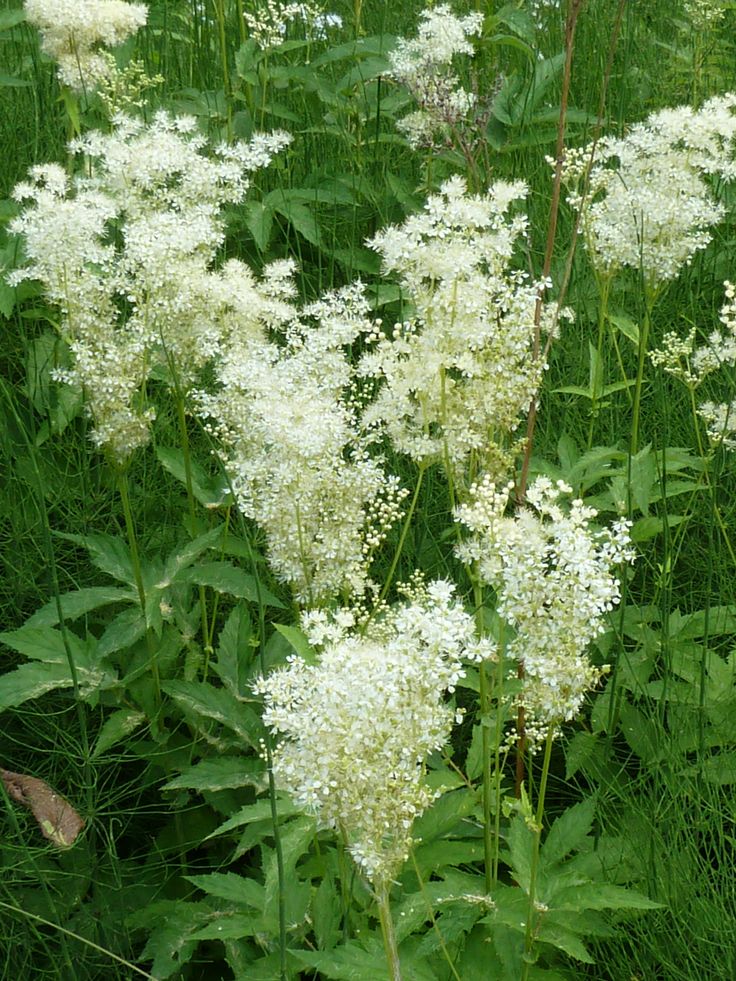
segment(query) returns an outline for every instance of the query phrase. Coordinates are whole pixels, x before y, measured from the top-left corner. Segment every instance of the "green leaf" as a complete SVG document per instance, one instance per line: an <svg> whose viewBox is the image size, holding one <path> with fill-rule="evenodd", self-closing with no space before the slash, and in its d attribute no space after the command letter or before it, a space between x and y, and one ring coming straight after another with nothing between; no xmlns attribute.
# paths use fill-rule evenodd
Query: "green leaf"
<svg viewBox="0 0 736 981"><path fill-rule="evenodd" d="M622 886L600 882L592 882L571 886L559 891L555 896L555 910L567 910L571 912L590 910L619 909L635 909L646 910L663 908L663 905L652 900L637 891Z"/></svg>
<svg viewBox="0 0 736 981"><path fill-rule="evenodd" d="M102 571L114 578L124 582L135 587L135 579L129 549L123 540L117 537L103 534L91 534L81 535L58 532L54 532L56 536L79 545L87 550L94 565Z"/></svg>
<svg viewBox="0 0 736 981"><path fill-rule="evenodd" d="M291 950L291 954L300 967L313 971L318 971L325 977L334 981L390 981L385 956L382 948L377 941L372 942L369 951L355 941L351 941L331 951L313 951ZM435 981L433 974L420 976L416 974L411 974L412 981L423 981L428 977L431 981Z"/></svg>
<svg viewBox="0 0 736 981"><path fill-rule="evenodd" d="M336 885L332 874L328 872L322 879L312 898L311 911L311 917L319 950L328 950L335 947L340 938L340 910L336 898Z"/></svg>
<svg viewBox="0 0 736 981"><path fill-rule="evenodd" d="M128 917L127 921L130 926L152 930L140 957L141 961L152 961L151 972L156 979L165 979L180 971L193 955L197 945L191 938L194 931L204 925L212 915L212 908L207 903L189 903L178 900L165 900L151 905Z"/></svg>
<svg viewBox="0 0 736 981"><path fill-rule="evenodd" d="M205 682L178 680L172 680L163 685L163 690L179 704L200 716L223 724L232 730L249 746L257 748L265 730L260 718L252 708L240 701L227 689L217 688Z"/></svg>
<svg viewBox="0 0 736 981"><path fill-rule="evenodd" d="M253 879L244 877L231 872L226 873L214 873L203 875L184 876L185 879L211 896L241 905L248 906L261 911L264 904L264 887Z"/></svg>
<svg viewBox="0 0 736 981"><path fill-rule="evenodd" d="M221 561L215 562L203 563L183 572L178 580L194 584L207 586L218 592L225 593L235 597L277 608L283 608L283 604L264 587L257 584L255 578L228 562Z"/></svg>
<svg viewBox="0 0 736 981"><path fill-rule="evenodd" d="M18 706L31 699L37 698L50 691L71 687L72 683L68 666L64 664L41 662L24 664L14 670L0 675L0 710Z"/></svg>
<svg viewBox="0 0 736 981"><path fill-rule="evenodd" d="M84 642L72 632L68 630L63 633L52 627L38 627L26 625L15 631L0 633L0 641L15 651L35 660L67 664L69 655L79 664L89 664L89 651Z"/></svg>
<svg viewBox="0 0 736 981"><path fill-rule="evenodd" d="M266 782L265 765L260 758L237 756L233 757L225 756L200 762L188 768L177 777L164 785L163 790L185 789L216 791L226 789L235 789L247 786L253 786L260 790L265 789Z"/></svg>
<svg viewBox="0 0 736 981"><path fill-rule="evenodd" d="M288 887L283 898L291 908L289 918L291 922L301 922L308 908L310 897L309 883L299 881L296 872L297 863L308 851L316 835L316 822L314 818L306 815L300 815L280 827L281 848L283 867L283 877ZM277 928L279 920L278 908L280 895L280 881L279 864L274 849L264 861L265 881L264 920L271 928Z"/></svg>
<svg viewBox="0 0 736 981"><path fill-rule="evenodd" d="M260 800L252 804L246 805L233 815L207 837L215 837L241 827L261 821L272 819L271 805L270 800ZM285 818L293 816L301 812L290 800L283 799L277 799L277 818L280 822Z"/></svg>
<svg viewBox="0 0 736 981"><path fill-rule="evenodd" d="M311 666L317 663L317 655L302 630L297 627L279 624L274 624L275 629L284 637L303 661Z"/></svg>
<svg viewBox="0 0 736 981"><path fill-rule="evenodd" d="M131 708L124 708L114 712L107 718L100 731L92 752L92 759L97 758L148 720L144 713Z"/></svg>
<svg viewBox="0 0 736 981"><path fill-rule="evenodd" d="M106 656L117 651L129 648L144 636L146 632L146 624L138 606L123 611L113 619L100 637L97 647L98 657Z"/></svg>
<svg viewBox="0 0 736 981"><path fill-rule="evenodd" d="M221 480L209 476L196 461L190 460L190 467L193 495L205 508L214 508L223 504L227 496L227 488ZM185 458L182 449L156 446L156 456L163 467L185 487L187 487Z"/></svg>
<svg viewBox="0 0 736 981"><path fill-rule="evenodd" d="M595 963L579 936L573 930L552 921L542 915L540 918L541 922L538 928L537 938L541 942L552 945L580 962L591 964Z"/></svg>
<svg viewBox="0 0 736 981"><path fill-rule="evenodd" d="M193 941L216 940L222 941L229 940L238 940L242 938L254 936L262 931L262 924L259 917L255 917L250 914L233 911L224 911L213 914L211 922L192 933L189 939Z"/></svg>
<svg viewBox="0 0 736 981"><path fill-rule="evenodd" d="M554 822L547 835L541 849L542 860L549 865L560 861L572 852L580 848L591 830L596 802L590 798L575 805L567 810Z"/></svg>
<svg viewBox="0 0 736 981"><path fill-rule="evenodd" d="M247 694L254 651L250 644L252 626L246 606L241 603L234 608L220 632L216 662L211 666L226 687L236 698Z"/></svg>
<svg viewBox="0 0 736 981"><path fill-rule="evenodd" d="M259 250L264 253L268 248L272 234L274 212L271 206L265 201L251 201L246 204L246 226L250 232Z"/></svg>
<svg viewBox="0 0 736 981"><path fill-rule="evenodd" d="M10 29L25 21L26 17L25 10L21 9L13 9L0 12L0 31L5 31Z"/></svg>
<svg viewBox="0 0 736 981"><path fill-rule="evenodd" d="M222 540L225 533L224 525L218 525L188 543L173 553L167 558L163 573L163 582L159 584L159 588L165 588L172 583L204 552L211 548L215 548Z"/></svg>
<svg viewBox="0 0 736 981"><path fill-rule="evenodd" d="M110 587L90 587L63 594L59 598L63 619L67 621L72 621L92 611L116 602L138 602L137 594L130 590L120 587L108 586ZM56 600L52 600L41 608L29 618L26 625L35 627L48 626L53 626L59 623L58 608Z"/></svg>
<svg viewBox="0 0 736 981"><path fill-rule="evenodd" d="M321 245L321 233L315 215L302 203L290 201L279 203L274 203L273 210L282 215L299 234L310 243L318 247Z"/></svg>
<svg viewBox="0 0 736 981"><path fill-rule="evenodd" d="M650 515L641 518L635 521L630 531L630 535L632 542L637 543L650 540L662 532L664 528L664 519ZM675 527L684 521L688 520L689 516L683 516L667 514L667 526L670 528Z"/></svg>
<svg viewBox="0 0 736 981"><path fill-rule="evenodd" d="M531 867L534 836L523 817L517 813L511 821L507 839L510 853L510 863L514 878L524 891L528 891L531 877Z"/></svg>

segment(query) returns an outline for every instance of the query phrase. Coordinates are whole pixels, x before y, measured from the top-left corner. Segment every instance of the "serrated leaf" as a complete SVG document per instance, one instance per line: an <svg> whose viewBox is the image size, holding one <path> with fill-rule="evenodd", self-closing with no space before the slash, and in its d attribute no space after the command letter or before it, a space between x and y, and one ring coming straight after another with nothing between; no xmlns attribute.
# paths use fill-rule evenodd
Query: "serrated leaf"
<svg viewBox="0 0 736 981"><path fill-rule="evenodd" d="M31 626L27 624L15 631L0 633L0 642L21 654L38 661L68 664L69 655L74 659L75 664L89 665L89 649L82 640L69 630L63 632L53 627Z"/></svg>
<svg viewBox="0 0 736 981"><path fill-rule="evenodd" d="M250 746L257 748L264 732L263 725L260 718L252 708L240 701L229 691L223 688L217 688L205 682L180 680L172 680L163 685L163 690L178 703L206 719L212 719L228 727Z"/></svg>
<svg viewBox="0 0 736 981"><path fill-rule="evenodd" d="M514 878L524 891L528 891L530 885L533 844L533 834L522 816L517 814L511 821L507 839L510 853L510 863Z"/></svg>
<svg viewBox="0 0 736 981"><path fill-rule="evenodd" d="M232 872L226 873L214 873L203 875L184 876L185 879L209 895L237 904L248 906L260 911L263 909L265 899L264 892L264 887L253 879L244 877Z"/></svg>
<svg viewBox="0 0 736 981"><path fill-rule="evenodd" d="M255 603L259 602L275 608L283 608L283 604L264 587L256 583L255 577L225 561L202 563L183 572L178 581L207 586L218 592L226 593L237 598L245 599Z"/></svg>
<svg viewBox="0 0 736 981"><path fill-rule="evenodd" d="M107 718L100 731L92 752L92 758L96 758L121 741L128 735L147 721L147 717L144 713L131 708L124 708L114 712Z"/></svg>
<svg viewBox="0 0 736 981"><path fill-rule="evenodd" d="M375 941L368 950L354 941L350 941L331 951L313 951L291 950L291 955L301 967L311 970L316 970L332 981L390 981L385 957L379 944ZM420 981L418 976L412 974L412 981Z"/></svg>
<svg viewBox="0 0 736 981"><path fill-rule="evenodd" d="M59 597L63 619L72 621L98 608L117 602L137 602L138 598L136 593L122 587L108 586L110 587L89 587L64 594ZM53 626L59 623L58 608L56 600L51 600L30 617L25 625L34 627Z"/></svg>
<svg viewBox="0 0 736 981"><path fill-rule="evenodd" d="M253 786L260 790L265 789L265 765L260 758L239 756L230 758L226 756L202 761L188 768L175 778L164 785L163 790L191 789L201 791L205 790L214 791L226 789L235 789L247 786Z"/></svg>
<svg viewBox="0 0 736 981"><path fill-rule="evenodd" d="M139 608L135 607L123 611L112 620L101 636L97 646L98 657L103 657L119 650L123 650L130 647L144 636L146 632L146 625Z"/></svg>
<svg viewBox="0 0 736 981"><path fill-rule="evenodd" d="M327 873L322 879L312 898L311 911L311 917L319 950L328 950L335 947L340 937L340 909L335 900L337 895L335 882L331 873Z"/></svg>
<svg viewBox="0 0 736 981"><path fill-rule="evenodd" d="M158 585L162 588L172 583L205 551L216 546L222 540L225 528L221 525L211 529L178 549L167 558L163 573L163 582Z"/></svg>
<svg viewBox="0 0 736 981"><path fill-rule="evenodd" d="M94 565L102 571L113 577L135 587L135 580L130 553L127 544L121 539L113 536L102 534L92 534L82 535L58 532L53 532L56 536L79 545L87 550Z"/></svg>
<svg viewBox="0 0 736 981"><path fill-rule="evenodd" d="M213 915L211 922L190 934L190 941L218 940L222 941L229 940L236 940L253 936L262 931L262 924L259 918L250 914L233 911L223 911Z"/></svg>
<svg viewBox="0 0 736 981"><path fill-rule="evenodd" d="M0 711L20 705L31 699L37 698L46 693L57 689L72 687L68 665L43 662L33 662L19 667L0 676Z"/></svg>
<svg viewBox="0 0 736 981"><path fill-rule="evenodd" d="M252 804L246 805L233 815L208 836L210 838L250 824L265 820L271 821L272 816L270 800L260 800ZM282 820L300 813L298 808L289 800L277 799L277 820Z"/></svg>
<svg viewBox="0 0 736 981"><path fill-rule="evenodd" d="M562 925L551 921L542 916L538 929L537 936L538 940L561 950L578 961L590 964L595 963L578 934Z"/></svg>
<svg viewBox="0 0 736 981"><path fill-rule="evenodd" d="M283 866L283 880L288 885L282 898L290 909L289 918L292 922L300 922L308 908L310 896L310 883L299 881L296 872L297 863L308 851L316 834L316 820L311 816L301 815L280 826L281 853ZM274 928L278 923L278 906L280 898L280 874L275 849L264 862L265 882L264 921Z"/></svg>
<svg viewBox="0 0 736 981"><path fill-rule="evenodd" d="M128 918L127 922L132 926L150 929L154 925L139 959L145 961L152 960L151 972L152 976L163 981L179 971L191 958L198 944L190 938L192 933L201 926L205 924L212 914L211 908L205 903L190 903L172 900L153 904Z"/></svg>
<svg viewBox="0 0 736 981"><path fill-rule="evenodd" d="M216 661L212 666L226 688L236 697L245 696L248 690L250 671L254 653L250 643L252 626L248 612L244 604L238 604L232 611L220 633Z"/></svg>
<svg viewBox="0 0 736 981"><path fill-rule="evenodd" d="M571 912L590 910L619 909L638 909L643 910L663 908L662 904L656 902L633 889L613 884L597 882L568 887L555 895L555 910L567 910Z"/></svg>
<svg viewBox="0 0 736 981"><path fill-rule="evenodd" d="M549 865L560 861L572 852L580 848L591 829L594 815L595 805L593 798L589 798L566 810L552 825L542 845L541 852L542 860Z"/></svg>

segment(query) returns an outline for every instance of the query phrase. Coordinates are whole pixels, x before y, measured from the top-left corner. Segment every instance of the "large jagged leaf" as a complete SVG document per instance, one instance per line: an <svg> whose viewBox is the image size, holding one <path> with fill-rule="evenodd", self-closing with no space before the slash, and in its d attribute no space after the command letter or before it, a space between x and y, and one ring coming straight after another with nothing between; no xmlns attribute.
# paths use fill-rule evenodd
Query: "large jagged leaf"
<svg viewBox="0 0 736 981"><path fill-rule="evenodd" d="M203 875L184 876L185 879L209 895L229 902L253 908L261 912L265 902L265 893L263 885L257 882L253 878L240 876L232 872L226 873L214 873Z"/></svg>
<svg viewBox="0 0 736 981"><path fill-rule="evenodd" d="M264 587L256 582L256 578L226 561L215 561L199 564L183 571L177 581L207 586L219 592L276 608L283 608L283 604Z"/></svg>
<svg viewBox="0 0 736 981"><path fill-rule="evenodd" d="M36 627L27 624L17 630L0 634L0 642L29 658L43 662L67 664L70 656L76 665L82 667L88 667L90 663L90 653L89 646L72 632L58 630L52 627Z"/></svg>
<svg viewBox="0 0 736 981"><path fill-rule="evenodd" d="M227 689L214 687L210 683L179 680L172 680L163 685L163 690L178 703L202 717L221 723L229 728L250 746L257 748L264 731L260 718L250 706L239 700Z"/></svg>
<svg viewBox="0 0 736 981"><path fill-rule="evenodd" d="M147 721L145 713L132 708L125 707L112 713L106 720L99 733L92 752L92 758L96 758L121 741L128 735Z"/></svg>
<svg viewBox="0 0 736 981"><path fill-rule="evenodd" d="M234 789L246 786L253 786L260 790L265 789L266 779L264 762L259 758L236 756L232 757L227 756L201 761L186 769L178 776L164 785L163 790L185 789L216 791L226 789Z"/></svg>
<svg viewBox="0 0 736 981"><path fill-rule="evenodd" d="M250 643L252 627L246 604L240 603L233 609L221 631L215 661L212 666L214 671L220 678L227 690L237 698L244 697L250 693L249 684L254 653Z"/></svg>
<svg viewBox="0 0 736 981"><path fill-rule="evenodd" d="M595 801L590 798L568 809L554 822L542 844L541 853L542 861L548 866L560 861L572 852L580 848L591 829L595 810Z"/></svg>
<svg viewBox="0 0 736 981"><path fill-rule="evenodd" d="M112 577L131 586L135 586L135 577L129 549L126 543L120 538L104 534L88 534L82 535L58 532L54 532L55 536L79 545L87 550L91 560L95 566Z"/></svg>
<svg viewBox="0 0 736 981"><path fill-rule="evenodd" d="M90 587L77 590L59 596L59 603L54 599L47 603L28 619L26 626L40 627L45 626L54 626L59 623L59 605L61 606L61 613L64 620L72 621L102 607L119 602L137 602L138 598L135 592L124 587L105 586L101 587Z"/></svg>

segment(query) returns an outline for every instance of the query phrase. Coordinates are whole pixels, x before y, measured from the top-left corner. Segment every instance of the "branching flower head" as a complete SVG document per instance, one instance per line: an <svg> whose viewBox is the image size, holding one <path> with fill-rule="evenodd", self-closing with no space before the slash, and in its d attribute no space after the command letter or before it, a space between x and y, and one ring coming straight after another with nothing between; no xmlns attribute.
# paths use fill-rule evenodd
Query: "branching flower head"
<svg viewBox="0 0 736 981"><path fill-rule="evenodd" d="M214 396L200 396L200 411L210 419L210 428L219 441L239 506L266 532L268 557L277 576L291 585L298 600L311 606L327 602L338 593L360 595L371 586L367 570L375 549L398 516L400 503L405 495L395 479L386 475L380 461L371 456L349 396L353 373L345 347L373 330L368 303L359 283L330 294L302 310L302 318L280 324L283 342L235 337L219 359L217 372L220 389Z"/></svg>
<svg viewBox="0 0 736 981"><path fill-rule="evenodd" d="M110 78L115 66L114 59L99 48L119 45L146 23L147 9L145 5L117 0L25 0L24 4L27 20L41 32L42 50L58 62L58 74L61 82L74 89L94 88L100 81Z"/></svg>
<svg viewBox="0 0 736 981"><path fill-rule="evenodd" d="M31 278L41 281L48 299L61 309L60 333L71 345L75 364L62 377L85 388L88 409L94 421L93 440L121 464L147 439L151 410L134 403L148 373L161 357L174 363L185 386L217 349L225 321L231 320L234 302L247 309L242 297L248 277L240 284L240 301L223 294L223 274L210 269L223 236L222 209L224 204L241 200L248 186L248 172L263 164L289 141L285 134L257 137L249 144L220 147L209 157L193 120L158 113L150 125L122 116L111 133L93 132L71 144L72 150L86 157L86 173L70 180L56 164L32 168L30 181L17 185L13 196L26 206L10 228L23 236L28 264L9 278L13 284Z"/></svg>
<svg viewBox="0 0 736 981"><path fill-rule="evenodd" d="M411 40L401 39L389 56L391 64L391 77L406 86L420 108L401 120L399 125L413 146L431 144L435 138L465 118L474 104L474 96L462 87L457 76L452 70L452 59L459 54L474 55L474 50L469 38L481 32L483 20L481 13L473 13L461 18L456 17L446 3L423 11L417 37Z"/></svg>
<svg viewBox="0 0 736 981"><path fill-rule="evenodd" d="M399 326L362 359L361 372L382 382L374 403L366 411L365 419L385 430L397 449L422 464L438 461L454 470L463 468L473 453L489 467L491 456L504 471L502 446L534 399L544 366L533 354L536 306L541 287L510 267L516 239L526 231L526 215L510 215L512 205L526 194L525 184L497 182L485 196L468 196L463 179L454 178L443 184L440 194L430 197L424 211L407 219L403 225L383 231L369 244L382 255L384 271L397 275L416 311L414 319Z"/></svg>
<svg viewBox="0 0 736 981"><path fill-rule="evenodd" d="M308 664L298 656L260 682L257 689L265 698L264 722L283 737L273 756L276 781L293 796L297 804L315 814L322 826L340 829L360 870L378 887L390 883L409 855L412 823L432 801L435 795L423 782L423 763L427 756L445 744L455 714L444 698L463 674L461 659L477 652L472 619L453 598L452 585L435 581L360 634L349 611L338 611L334 616L320 610L305 616L303 626L312 644L320 650L315 664Z"/></svg>
<svg viewBox="0 0 736 981"><path fill-rule="evenodd" d="M589 149L568 152L563 174L570 190L568 201L581 212L583 232L589 256L601 275L609 276L622 267L641 269L651 293L678 274L711 239L711 228L720 221L726 211L716 200L706 178L711 174L727 180L736 176L734 145L736 134L736 96L730 94L709 100L699 111L686 106L660 111L636 126L622 139L601 139L589 172L588 196L583 200L582 187L590 155Z"/></svg>
<svg viewBox="0 0 736 981"><path fill-rule="evenodd" d="M696 329L692 328L684 339L674 331L665 334L661 348L650 353L650 359L655 366L661 366L665 372L678 378L694 391L702 385L708 377L720 369L727 367L736 368L736 286L728 281L724 284L725 290L725 302L720 311L720 318L723 328L713 330L709 335L705 344L696 347ZM706 400L699 404L697 411L706 426L706 433L711 444L730 450L736 450L736 400L725 402Z"/></svg>
<svg viewBox="0 0 736 981"><path fill-rule="evenodd" d="M287 0L266 0L266 3L260 2L256 13L245 12L244 17L249 33L261 49L266 50L276 47L285 40L289 24L295 21L303 23L308 37L317 37L324 36L327 27L336 24L326 18L337 15L324 15L321 6L312 2L287 2Z"/></svg>
<svg viewBox="0 0 736 981"><path fill-rule="evenodd" d="M496 590L499 614L511 634L505 653L525 668L521 701L526 711L530 734L542 734L577 714L586 691L596 683L602 672L587 659L587 648L604 629L604 617L619 600L619 583L613 572L615 564L632 559L627 522L619 521L609 529L595 530L590 525L597 512L576 499L564 510L560 498L571 491L564 483L538 478L528 490L527 505L514 518L504 516L512 486L498 487L488 478L473 486L468 504L458 507L456 517L472 534L457 550L458 557L476 568L481 579Z"/></svg>

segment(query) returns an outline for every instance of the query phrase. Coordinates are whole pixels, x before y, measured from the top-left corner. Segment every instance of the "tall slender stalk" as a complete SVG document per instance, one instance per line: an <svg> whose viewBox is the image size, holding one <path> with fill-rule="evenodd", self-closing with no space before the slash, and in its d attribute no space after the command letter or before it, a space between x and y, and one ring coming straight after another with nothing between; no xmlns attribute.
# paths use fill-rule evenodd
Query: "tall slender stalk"
<svg viewBox="0 0 736 981"><path fill-rule="evenodd" d="M161 698L160 679L153 636L149 628L146 606L146 594L143 579L137 538L130 501L127 470L118 468L117 475L117 484L125 521L126 531L131 558L131 564L146 632L146 639L151 665L151 671L154 683L156 704L160 703Z"/></svg>
<svg viewBox="0 0 736 981"><path fill-rule="evenodd" d="M551 751L555 732L554 728L550 727L547 736L534 823L534 836L532 856L531 860L528 896L529 900L527 912L524 945L524 964L522 970L521 981L527 981L532 963L531 955L534 944L535 935L536 905L536 883L538 871L545 797L551 756Z"/></svg>
<svg viewBox="0 0 736 981"><path fill-rule="evenodd" d="M391 981L402 981L402 975L397 942L390 907L388 885L382 882L375 892L383 941L387 959Z"/></svg>

